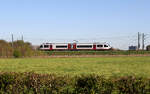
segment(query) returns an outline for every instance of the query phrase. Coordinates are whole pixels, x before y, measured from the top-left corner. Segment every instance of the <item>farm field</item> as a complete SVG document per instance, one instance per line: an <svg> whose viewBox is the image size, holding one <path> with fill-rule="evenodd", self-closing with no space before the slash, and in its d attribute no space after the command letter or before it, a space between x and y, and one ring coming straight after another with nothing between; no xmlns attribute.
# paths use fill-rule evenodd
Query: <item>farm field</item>
<svg viewBox="0 0 150 94"><path fill-rule="evenodd" d="M132 57L126 56L122 56L118 57L74 57L56 58L58 57L52 58L30 58L12 59L0 59L0 72L27 72L46 73L51 74L49 73L54 73L62 75L71 74L69 75L88 74L94 74L103 75L107 77L114 76L120 76L133 75L138 76L149 77L150 75L150 58L147 56L130 56Z"/></svg>

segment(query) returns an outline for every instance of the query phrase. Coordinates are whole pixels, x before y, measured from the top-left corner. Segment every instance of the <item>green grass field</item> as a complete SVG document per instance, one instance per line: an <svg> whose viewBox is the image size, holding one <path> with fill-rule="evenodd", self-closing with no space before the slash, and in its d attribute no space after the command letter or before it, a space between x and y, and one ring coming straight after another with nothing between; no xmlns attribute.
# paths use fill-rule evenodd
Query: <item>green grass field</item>
<svg viewBox="0 0 150 94"><path fill-rule="evenodd" d="M49 56L58 55L69 55L67 56L76 55L139 55L140 54L141 55L146 54L144 55L149 54L150 54L150 51L46 51L45 54L46 52Z"/></svg>
<svg viewBox="0 0 150 94"><path fill-rule="evenodd" d="M0 59L0 72L29 72L44 73L48 73L67 74L75 75L80 74L93 74L93 73L106 76L108 77L111 76L117 76L132 75L148 77L150 76L150 59L148 56L142 57L127 57L124 56L120 57L98 57L74 58L76 57L72 58L31 58L13 59Z"/></svg>

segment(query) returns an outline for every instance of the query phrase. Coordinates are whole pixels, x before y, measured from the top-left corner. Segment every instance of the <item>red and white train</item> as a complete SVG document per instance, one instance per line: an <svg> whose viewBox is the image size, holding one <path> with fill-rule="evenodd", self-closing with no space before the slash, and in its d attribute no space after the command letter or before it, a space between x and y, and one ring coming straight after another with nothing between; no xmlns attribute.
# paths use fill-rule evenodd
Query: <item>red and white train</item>
<svg viewBox="0 0 150 94"><path fill-rule="evenodd" d="M39 49L42 50L46 51L61 50L69 50L73 51L80 50L111 50L112 46L111 48L110 45L106 43L43 43L42 46L41 44Z"/></svg>

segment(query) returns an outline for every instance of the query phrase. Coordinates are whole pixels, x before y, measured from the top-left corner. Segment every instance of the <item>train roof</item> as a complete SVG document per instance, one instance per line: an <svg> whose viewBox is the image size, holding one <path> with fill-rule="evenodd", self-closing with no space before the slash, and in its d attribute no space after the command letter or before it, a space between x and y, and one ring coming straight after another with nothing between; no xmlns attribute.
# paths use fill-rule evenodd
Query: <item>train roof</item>
<svg viewBox="0 0 150 94"><path fill-rule="evenodd" d="M105 42L106 43L94 42L92 43L75 43L77 44L109 44ZM73 43L68 43L70 42L66 43L42 43L45 44L75 44Z"/></svg>

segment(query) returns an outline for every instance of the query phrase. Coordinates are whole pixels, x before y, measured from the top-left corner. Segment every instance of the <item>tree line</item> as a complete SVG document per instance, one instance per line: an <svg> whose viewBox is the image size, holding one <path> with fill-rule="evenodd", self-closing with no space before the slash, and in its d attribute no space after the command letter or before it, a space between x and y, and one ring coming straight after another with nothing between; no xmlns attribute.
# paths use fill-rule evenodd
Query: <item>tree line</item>
<svg viewBox="0 0 150 94"><path fill-rule="evenodd" d="M12 44L12 42L8 42L4 40L0 40L0 57L26 57L33 56L35 53L35 51L32 46L31 43L22 41L23 40L18 40L13 42Z"/></svg>
<svg viewBox="0 0 150 94"><path fill-rule="evenodd" d="M92 52L86 51L72 51L68 52L70 51L64 52L65 51L60 52L56 51L50 52L45 51L47 52L45 52L33 49L33 47L31 43L22 41L23 40L18 40L13 42L12 44L12 42L8 42L4 40L0 40L0 57L7 57L5 58L12 57L17 57L15 58L21 57L42 56L60 55L88 55L86 54L91 55L105 55L103 54L108 55L121 55L119 54L123 55L138 54L149 54L150 52L149 53L150 49L150 45L148 46L147 47L147 51L114 51L116 50L112 51L90 51Z"/></svg>

